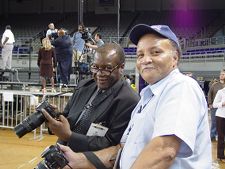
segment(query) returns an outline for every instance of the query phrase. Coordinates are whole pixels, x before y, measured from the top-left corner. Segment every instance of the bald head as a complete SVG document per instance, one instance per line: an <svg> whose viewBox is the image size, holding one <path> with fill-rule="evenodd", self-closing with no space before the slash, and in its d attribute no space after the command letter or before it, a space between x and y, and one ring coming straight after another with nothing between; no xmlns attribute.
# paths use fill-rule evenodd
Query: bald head
<svg viewBox="0 0 225 169"><path fill-rule="evenodd" d="M59 29L58 32L58 36L64 36L65 34L65 30L63 29Z"/></svg>
<svg viewBox="0 0 225 169"><path fill-rule="evenodd" d="M109 57L115 58L117 63L120 64L124 63L125 61L125 55L123 50L121 46L117 44L113 43L107 43L102 46L96 49L96 55L99 55Z"/></svg>

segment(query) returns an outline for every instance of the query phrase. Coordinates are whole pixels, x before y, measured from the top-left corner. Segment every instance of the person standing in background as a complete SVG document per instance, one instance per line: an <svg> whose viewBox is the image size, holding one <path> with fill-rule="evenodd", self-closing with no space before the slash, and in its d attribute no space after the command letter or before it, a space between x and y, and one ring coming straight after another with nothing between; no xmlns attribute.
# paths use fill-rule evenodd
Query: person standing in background
<svg viewBox="0 0 225 169"><path fill-rule="evenodd" d="M6 69L11 70L12 54L14 45L13 44L15 41L14 35L11 30L11 26L9 25L8 24L5 28L5 30L2 36L1 42L2 52L2 59L3 61L1 69L4 70Z"/></svg>
<svg viewBox="0 0 225 169"><path fill-rule="evenodd" d="M217 92L225 86L224 84L225 80L225 70L223 70L225 69L221 70L219 78L219 81L212 84L209 90L208 95L208 104L211 114L211 127L210 131L211 141L215 141L216 139L217 134L216 129L216 116L215 116L217 108L213 108L213 102Z"/></svg>
<svg viewBox="0 0 225 169"><path fill-rule="evenodd" d="M104 45L105 44L100 33L96 33L94 37L94 39L90 38L87 40L86 41L85 45L87 50L89 53L89 55L88 56L82 55L81 60L81 61L85 60L85 57L87 57L87 61L88 59L90 63L92 62L93 58L93 54L95 53L96 49ZM90 36L91 38L91 35Z"/></svg>
<svg viewBox="0 0 225 169"><path fill-rule="evenodd" d="M218 90L218 91L213 102L213 108L217 108L216 113L216 127L218 135L217 152L217 157L219 161L225 162L224 149L225 145L224 147L225 128L225 88Z"/></svg>
<svg viewBox="0 0 225 169"><path fill-rule="evenodd" d="M127 74L125 74L124 77L126 81L129 85L131 85L131 81L129 75Z"/></svg>
<svg viewBox="0 0 225 169"><path fill-rule="evenodd" d="M73 46L73 61L75 64L76 66L76 62L78 62L81 56L84 49L85 41L82 37L83 32L84 30L84 26L83 24L79 24L78 27L78 31L74 33L72 38Z"/></svg>
<svg viewBox="0 0 225 169"><path fill-rule="evenodd" d="M60 80L65 87L69 82L70 80L70 75L72 67L72 43L71 39L68 34L67 36L65 30L61 28L58 32L58 38L53 41L52 40L52 45L55 47L57 63L58 63L57 71L60 76Z"/></svg>
<svg viewBox="0 0 225 169"><path fill-rule="evenodd" d="M51 44L50 40L48 38L44 38L42 41L42 43L43 47L39 49L37 64L40 69L40 77L42 85L42 91L45 95L46 91L46 79L50 79L51 83L51 87L52 87L51 91L54 92L56 92L54 88L54 75L53 70L56 66L56 62L55 51Z"/></svg>
<svg viewBox="0 0 225 169"><path fill-rule="evenodd" d="M94 39L95 39L95 43L93 44L92 44L89 42L84 44L87 46L93 49L96 49L101 46L104 45L104 40L103 42L102 37L100 33L96 33Z"/></svg>
<svg viewBox="0 0 225 169"><path fill-rule="evenodd" d="M55 29L55 27L53 23L50 23L48 26L49 29L48 29L46 33L46 37L50 39L51 40L53 40L57 38L57 31L59 30Z"/></svg>

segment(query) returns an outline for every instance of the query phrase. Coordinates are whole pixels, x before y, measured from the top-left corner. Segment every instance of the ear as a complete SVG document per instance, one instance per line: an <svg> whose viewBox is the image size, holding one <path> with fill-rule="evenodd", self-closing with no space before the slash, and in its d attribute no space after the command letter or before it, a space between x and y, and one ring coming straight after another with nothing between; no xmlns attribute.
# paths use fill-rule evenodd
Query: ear
<svg viewBox="0 0 225 169"><path fill-rule="evenodd" d="M123 62L120 67L123 69L124 69L125 65Z"/></svg>
<svg viewBox="0 0 225 169"><path fill-rule="evenodd" d="M178 51L174 51L173 54L173 67L177 67L179 59L179 56Z"/></svg>
<svg viewBox="0 0 225 169"><path fill-rule="evenodd" d="M119 69L120 74L123 74L125 65L124 63L122 64L121 65Z"/></svg>
<svg viewBox="0 0 225 169"><path fill-rule="evenodd" d="M173 58L176 63L178 63L179 59L179 56L178 51L174 51Z"/></svg>

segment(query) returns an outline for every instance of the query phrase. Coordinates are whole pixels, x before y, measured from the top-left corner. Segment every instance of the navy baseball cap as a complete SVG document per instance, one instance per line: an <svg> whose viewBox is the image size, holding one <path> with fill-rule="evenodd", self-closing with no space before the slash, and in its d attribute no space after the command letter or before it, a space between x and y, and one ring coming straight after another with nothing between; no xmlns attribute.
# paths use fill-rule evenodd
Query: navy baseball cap
<svg viewBox="0 0 225 169"><path fill-rule="evenodd" d="M155 33L160 35L175 42L179 48L179 45L180 47L178 39L171 29L166 25L150 25L152 26L145 24L139 24L135 26L134 26L131 31L129 37L132 43L136 45L137 45L140 38L144 35L150 33Z"/></svg>

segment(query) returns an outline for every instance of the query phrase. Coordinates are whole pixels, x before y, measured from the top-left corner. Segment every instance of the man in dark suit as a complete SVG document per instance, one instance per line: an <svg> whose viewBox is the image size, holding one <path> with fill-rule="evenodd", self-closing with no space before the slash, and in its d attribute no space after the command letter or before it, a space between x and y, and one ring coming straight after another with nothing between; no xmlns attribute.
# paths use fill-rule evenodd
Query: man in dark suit
<svg viewBox="0 0 225 169"><path fill-rule="evenodd" d="M69 82L70 78L70 74L72 67L72 42L70 36L66 35L66 34L65 30L61 28L58 32L58 38L56 38L53 42L52 40L52 44L55 48L56 58L58 65L57 69L58 73L60 76L61 83L66 84L66 86Z"/></svg>
<svg viewBox="0 0 225 169"><path fill-rule="evenodd" d="M119 45L113 43L111 44L106 44L96 50L93 63L91 66L91 70L93 74L93 79L88 79L80 82L77 88L68 103L64 111L64 113L67 119L63 116L59 117L58 121L54 119L44 111L43 112L48 121L48 125L52 132L59 137L59 142L69 146L72 150L77 152L99 150L110 146L117 145L120 141L122 135L127 126L130 119L131 113L140 98L131 88L123 78L123 73L125 60L125 56L123 50Z"/></svg>

